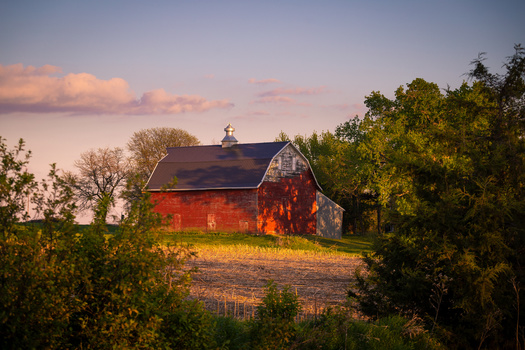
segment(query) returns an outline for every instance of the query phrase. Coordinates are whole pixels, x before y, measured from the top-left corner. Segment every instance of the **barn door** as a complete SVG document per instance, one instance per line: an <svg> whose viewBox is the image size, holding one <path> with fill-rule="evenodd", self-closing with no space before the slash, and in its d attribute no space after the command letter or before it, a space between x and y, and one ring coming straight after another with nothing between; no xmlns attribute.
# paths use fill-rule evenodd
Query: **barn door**
<svg viewBox="0 0 525 350"><path fill-rule="evenodd" d="M215 214L207 214L207 227L208 231L211 231L216 230L216 223Z"/></svg>
<svg viewBox="0 0 525 350"><path fill-rule="evenodd" d="M249 232L249 225L248 221L244 220L240 220L239 223L239 231L242 232Z"/></svg>
<svg viewBox="0 0 525 350"><path fill-rule="evenodd" d="M181 231L181 214L173 214L173 216L172 227L174 231Z"/></svg>

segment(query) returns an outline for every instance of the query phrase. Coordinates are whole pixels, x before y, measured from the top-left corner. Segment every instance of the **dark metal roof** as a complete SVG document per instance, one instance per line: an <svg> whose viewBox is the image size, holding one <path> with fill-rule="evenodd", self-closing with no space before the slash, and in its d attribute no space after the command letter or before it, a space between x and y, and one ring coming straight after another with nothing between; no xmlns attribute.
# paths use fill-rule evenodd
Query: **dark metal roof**
<svg viewBox="0 0 525 350"><path fill-rule="evenodd" d="M268 143L239 144L224 148L220 145L207 146L175 147L166 149L168 153L163 159L159 161L147 184L147 190L158 191L164 185L170 182L176 176L178 181L175 191L188 190L257 188L262 182L272 160L290 142L272 142Z"/></svg>

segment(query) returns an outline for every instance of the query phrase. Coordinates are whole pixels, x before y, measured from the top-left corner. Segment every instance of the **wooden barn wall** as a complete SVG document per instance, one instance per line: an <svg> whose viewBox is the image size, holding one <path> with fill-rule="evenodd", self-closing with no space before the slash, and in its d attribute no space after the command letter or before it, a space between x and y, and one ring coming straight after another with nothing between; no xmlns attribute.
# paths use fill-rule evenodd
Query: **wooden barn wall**
<svg viewBox="0 0 525 350"><path fill-rule="evenodd" d="M207 232L212 231L239 232L257 232L257 189L251 189L249 190L225 190L203 191L186 191L162 193L152 193L152 200L158 200L159 204L155 207L155 211L164 215L173 214L172 227L175 231L198 230Z"/></svg>
<svg viewBox="0 0 525 350"><path fill-rule="evenodd" d="M313 177L311 171L307 170L300 174L292 177L283 177L269 181L265 181L259 188L258 204L259 210L259 231L267 233L292 234L316 234L316 185Z"/></svg>

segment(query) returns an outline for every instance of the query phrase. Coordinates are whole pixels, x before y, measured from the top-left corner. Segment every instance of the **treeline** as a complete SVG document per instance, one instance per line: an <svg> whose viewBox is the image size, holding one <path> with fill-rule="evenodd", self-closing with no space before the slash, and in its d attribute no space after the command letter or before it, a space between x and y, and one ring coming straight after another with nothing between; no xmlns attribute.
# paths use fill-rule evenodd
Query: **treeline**
<svg viewBox="0 0 525 350"><path fill-rule="evenodd" d="M309 160L322 187L346 209L347 224L352 232L363 232L375 228L381 233L373 249L374 253L365 258L366 273L357 276L357 282L348 294L359 302L361 312L374 318L396 314L420 318L429 330L451 348L525 349L525 329L523 301L525 242L525 51L520 45L515 45L515 54L507 58L502 67L503 73L491 73L484 63L484 53L474 60L466 82L456 89L441 89L435 84L418 79L396 90L393 100L373 91L364 101L369 110L363 119L355 118L339 126L334 134L326 132L309 136L297 136L292 140ZM278 139L288 139L287 135L281 134Z"/></svg>

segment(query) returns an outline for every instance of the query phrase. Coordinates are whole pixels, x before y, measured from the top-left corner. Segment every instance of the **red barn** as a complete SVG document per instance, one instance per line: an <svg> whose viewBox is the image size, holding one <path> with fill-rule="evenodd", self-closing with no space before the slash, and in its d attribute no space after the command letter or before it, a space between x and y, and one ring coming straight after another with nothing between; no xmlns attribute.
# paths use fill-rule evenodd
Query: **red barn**
<svg viewBox="0 0 525 350"><path fill-rule="evenodd" d="M152 199L159 203L154 210L165 215L171 214L173 218L172 226L174 230L188 230L292 234L308 234L341 239L343 209L320 192L320 188L307 160L291 142L279 142L239 144L233 135L234 130L230 124L225 129L227 134L220 145L183 147L168 148L166 157L159 161L147 184L147 190L152 193ZM161 189L175 177L179 180L175 189Z"/></svg>

